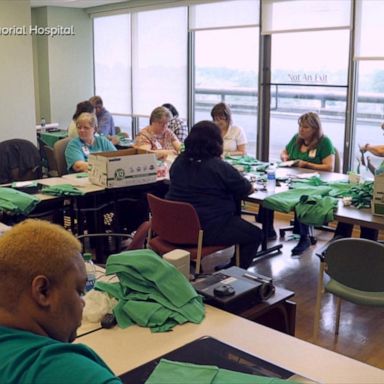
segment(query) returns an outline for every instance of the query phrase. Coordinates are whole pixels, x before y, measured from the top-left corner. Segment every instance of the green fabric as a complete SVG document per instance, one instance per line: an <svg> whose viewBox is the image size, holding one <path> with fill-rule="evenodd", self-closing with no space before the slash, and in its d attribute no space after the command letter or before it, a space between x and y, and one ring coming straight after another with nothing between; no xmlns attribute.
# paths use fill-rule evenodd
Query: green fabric
<svg viewBox="0 0 384 384"><path fill-rule="evenodd" d="M299 201L295 206L295 210L297 218L301 223L309 225L317 225L319 226L334 220L334 211L337 207L337 199L329 196L324 196L316 195L310 196L306 195L302 195Z"/></svg>
<svg viewBox="0 0 384 384"><path fill-rule="evenodd" d="M374 184L372 181L367 181L363 183L359 184L354 184L346 182L327 182L323 181L318 177L313 177L309 179L297 180L297 179L293 181L291 187L294 188L299 188L307 186L329 186L331 189L328 194L329 196L339 198L346 196L352 197L352 205L358 208L370 208L373 194L373 190Z"/></svg>
<svg viewBox="0 0 384 384"><path fill-rule="evenodd" d="M305 187L300 187L268 196L263 202L263 206L266 208L282 212L287 213L291 212L299 201L302 195L309 195L307 196L319 195L324 196L328 194L332 187L326 186L317 186L319 187L303 186Z"/></svg>
<svg viewBox="0 0 384 384"><path fill-rule="evenodd" d="M96 288L105 291L119 300L114 310L118 324L123 328L133 324L148 327L154 332L163 332L171 330L175 325L187 322L199 323L203 320L205 313L202 297L198 295L187 279L176 268L149 249L124 252L110 256L107 261L106 270L106 275L115 274L119 277L119 283L96 282Z"/></svg>
<svg viewBox="0 0 384 384"><path fill-rule="evenodd" d="M83 195L86 193L69 184L59 184L61 185L50 186L44 187L41 192L44 194L52 195L57 196L72 196Z"/></svg>
<svg viewBox="0 0 384 384"><path fill-rule="evenodd" d="M318 164L322 164L322 160L330 155L335 154L335 150L332 143L328 137L324 136L322 138L315 149L307 152L301 152L300 148L297 144L297 140L298 134L296 134L290 141L285 148L288 153L290 160L302 160Z"/></svg>
<svg viewBox="0 0 384 384"><path fill-rule="evenodd" d="M255 375L242 373L219 368L215 366L207 365L200 365L182 362L178 362L162 359L161 360L145 383L146 384L224 384L273 384L286 383L290 381L275 378Z"/></svg>
<svg viewBox="0 0 384 384"><path fill-rule="evenodd" d="M27 194L23 192L10 188L0 187L0 211L4 211L13 214L20 214L27 215L36 207L40 200L40 199L35 196Z"/></svg>
<svg viewBox="0 0 384 384"><path fill-rule="evenodd" d="M25 331L6 327L0 327L0 383L5 384L35 383L44 384L60 383L93 384L106 384L121 383L120 379L116 377L103 361L95 352L85 345L66 343Z"/></svg>
<svg viewBox="0 0 384 384"><path fill-rule="evenodd" d="M377 306L384 307L384 292L368 292L355 289L344 285L340 283L333 279L332 279L326 284L325 289L331 293L341 298L360 305Z"/></svg>
<svg viewBox="0 0 384 384"><path fill-rule="evenodd" d="M246 172L255 171L264 171L268 168L269 164L269 163L262 162L248 155L243 155L245 156L227 156L225 157L225 161L226 161L233 165L241 165L244 167L244 171Z"/></svg>
<svg viewBox="0 0 384 384"><path fill-rule="evenodd" d="M59 130L61 131L49 132L42 132L40 133L40 137L41 141L45 143L48 146L52 148L54 147L55 142L68 136L68 134L67 130Z"/></svg>

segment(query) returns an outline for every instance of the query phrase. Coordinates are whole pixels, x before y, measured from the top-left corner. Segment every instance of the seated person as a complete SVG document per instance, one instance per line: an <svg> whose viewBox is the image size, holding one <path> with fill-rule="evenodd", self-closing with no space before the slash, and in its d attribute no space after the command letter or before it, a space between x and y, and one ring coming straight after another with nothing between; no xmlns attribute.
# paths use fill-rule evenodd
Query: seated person
<svg viewBox="0 0 384 384"><path fill-rule="evenodd" d="M112 151L116 151L116 149L112 143L103 136L95 135L97 123L96 116L90 113L82 113L77 119L76 124L79 136L71 140L68 144L65 151L65 156L67 164L67 168L70 173L77 172L84 172L88 171L88 157L90 153Z"/></svg>
<svg viewBox="0 0 384 384"><path fill-rule="evenodd" d="M172 117L170 111L161 105L153 110L150 116L150 125L140 130L136 137L134 147L137 148L147 150L155 153L158 158L165 158L169 155L177 155L180 150L181 143L176 136L168 127L168 125Z"/></svg>
<svg viewBox="0 0 384 384"><path fill-rule="evenodd" d="M0 282L0 383L7 383L121 383L99 356L84 344L72 344L76 336L77 329L81 323L84 304L83 296L87 277L84 262L81 255L81 244L74 236L60 226L41 220L27 220L16 225L0 237L0 263L2 272Z"/></svg>
<svg viewBox="0 0 384 384"><path fill-rule="evenodd" d="M83 113L85 112L90 113L94 113L95 109L93 105L88 101L83 101L79 103L78 103L76 107L76 110L73 116L73 119L68 127L68 137L69 137L73 138L78 137L78 133L76 125L76 121L79 116Z"/></svg>
<svg viewBox="0 0 384 384"><path fill-rule="evenodd" d="M374 145L367 143L364 145L360 145L359 147L361 154L361 162L365 167L366 165L373 175L375 175L376 168L372 162L371 163L371 159L368 155L367 157L367 162L365 162L365 159L364 154L368 152L378 157L384 157L384 145L378 144L379 145ZM381 126L381 128L384 132L384 122Z"/></svg>
<svg viewBox="0 0 384 384"><path fill-rule="evenodd" d="M193 205L197 212L204 234L203 245L228 245L239 244L241 268L248 268L257 254L257 250L263 238L263 233L258 227L241 218L237 206L241 199L253 192L253 188L250 182L239 173L233 166L222 160L223 140L220 130L217 125L209 121L202 121L193 126L185 142L185 150L176 159L170 169L170 186L166 198L171 200L187 202Z"/></svg>
<svg viewBox="0 0 384 384"><path fill-rule="evenodd" d="M115 135L115 127L113 118L110 112L105 109L103 105L103 99L99 96L92 96L89 101L94 106L97 118L97 128L98 126L97 132L101 135L103 135L110 139Z"/></svg>
<svg viewBox="0 0 384 384"><path fill-rule="evenodd" d="M169 103L164 103L163 107L167 108L171 113L173 117L171 119L169 123L168 128L176 135L180 142L184 142L188 134L188 128L185 122L180 118L179 119L179 114L177 110L173 105Z"/></svg>
<svg viewBox="0 0 384 384"><path fill-rule="evenodd" d="M315 170L332 172L334 170L335 152L333 145L329 138L323 134L320 119L316 113L308 112L298 118L299 131L293 137L281 153L281 161L295 160L299 160L296 166L309 169ZM310 246L309 231L308 226L300 223L295 218L294 233L300 235L300 239L298 243L292 250L292 255L300 255ZM268 228L268 233L273 235L273 211L261 209L258 219L259 221L268 214L269 216L267 221L272 227Z"/></svg>
<svg viewBox="0 0 384 384"><path fill-rule="evenodd" d="M378 157L384 157L384 145L372 145L367 143L367 144L359 146L361 154L361 161L364 166L366 165L373 175L375 174L376 168L372 163L369 155L367 158L367 163L365 163L365 159L364 155L368 152ZM337 225L336 230L334 235L334 239L345 237L352 237L353 225L348 223L343 223L339 222ZM376 241L378 240L379 231L376 229L360 226L360 237ZM381 126L381 129L384 130L384 122Z"/></svg>
<svg viewBox="0 0 384 384"><path fill-rule="evenodd" d="M233 124L232 119L232 114L229 105L223 103L219 103L214 106L211 111L211 115L213 120L220 128L224 143L224 150L223 148L224 155L246 155L246 149L247 139L244 132L242 128Z"/></svg>

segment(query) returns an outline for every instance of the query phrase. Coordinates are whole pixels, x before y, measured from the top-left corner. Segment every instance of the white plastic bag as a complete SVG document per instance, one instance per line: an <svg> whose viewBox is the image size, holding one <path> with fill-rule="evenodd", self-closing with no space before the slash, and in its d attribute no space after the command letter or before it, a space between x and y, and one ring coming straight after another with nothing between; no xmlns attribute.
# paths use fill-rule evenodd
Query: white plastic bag
<svg viewBox="0 0 384 384"><path fill-rule="evenodd" d="M95 323L100 322L104 315L108 313L112 313L113 308L117 304L117 300L108 296L105 292L103 292L92 289L91 291L87 292L84 297L85 305L83 312L83 319L90 322Z"/></svg>

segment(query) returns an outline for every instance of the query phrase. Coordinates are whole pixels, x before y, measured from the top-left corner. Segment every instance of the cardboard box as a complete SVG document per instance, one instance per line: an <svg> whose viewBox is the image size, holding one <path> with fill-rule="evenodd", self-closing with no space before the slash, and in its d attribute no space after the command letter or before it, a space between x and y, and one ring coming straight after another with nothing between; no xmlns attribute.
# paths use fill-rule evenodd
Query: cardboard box
<svg viewBox="0 0 384 384"><path fill-rule="evenodd" d="M89 179L91 183L109 188L139 185L156 182L157 166L157 162L155 154L142 150L133 148L126 149L112 152L91 153L88 158L89 170Z"/></svg>
<svg viewBox="0 0 384 384"><path fill-rule="evenodd" d="M374 182L374 186L372 202L371 206L372 212L375 215L384 216L384 174L378 174L380 175L375 175Z"/></svg>

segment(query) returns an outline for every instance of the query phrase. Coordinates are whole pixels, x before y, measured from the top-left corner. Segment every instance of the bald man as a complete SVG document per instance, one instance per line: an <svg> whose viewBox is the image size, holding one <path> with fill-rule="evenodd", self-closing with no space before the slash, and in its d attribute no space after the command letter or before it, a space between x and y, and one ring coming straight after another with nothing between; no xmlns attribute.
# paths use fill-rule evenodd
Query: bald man
<svg viewBox="0 0 384 384"><path fill-rule="evenodd" d="M0 383L121 383L96 353L83 344L70 344L76 338L76 330L80 326L84 304L83 295L87 277L84 262L81 255L81 245L77 239L63 228L45 221L37 220L27 220L15 226L0 237Z"/></svg>

